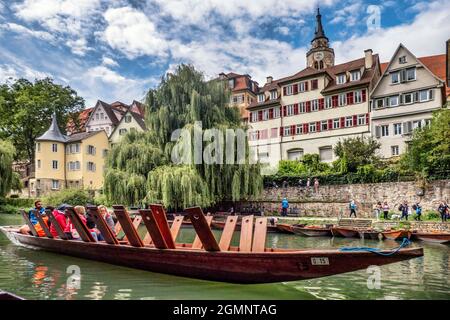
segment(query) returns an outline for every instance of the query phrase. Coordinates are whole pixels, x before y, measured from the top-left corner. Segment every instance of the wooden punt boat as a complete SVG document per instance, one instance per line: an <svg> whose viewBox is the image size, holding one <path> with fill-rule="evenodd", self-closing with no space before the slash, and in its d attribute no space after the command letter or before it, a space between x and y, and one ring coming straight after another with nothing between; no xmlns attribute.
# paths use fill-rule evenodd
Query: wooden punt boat
<svg viewBox="0 0 450 320"><path fill-rule="evenodd" d="M297 226L293 226L292 229L295 233L304 236L313 237L326 236L330 236L331 234L330 228L317 226L307 226L301 227Z"/></svg>
<svg viewBox="0 0 450 320"><path fill-rule="evenodd" d="M288 224L277 224L276 226L279 232L282 233L293 234L295 233L292 228L292 225Z"/></svg>
<svg viewBox="0 0 450 320"><path fill-rule="evenodd" d="M412 234L412 238L416 240L421 240L421 241L437 243L450 243L450 233L446 232L439 232L435 231L437 232L413 232Z"/></svg>
<svg viewBox="0 0 450 320"><path fill-rule="evenodd" d="M225 226L225 221L219 221L213 220L211 223L211 228L214 229L219 230L223 230ZM272 233L281 232L283 232L279 230L276 225L267 225L267 232ZM241 229L241 224L239 221L236 226L236 231L240 231Z"/></svg>
<svg viewBox="0 0 450 320"><path fill-rule="evenodd" d="M404 230L385 230L387 231L383 231L382 234L385 239L394 240L400 240L404 238L406 238L410 239L412 233L410 232L412 231Z"/></svg>
<svg viewBox="0 0 450 320"><path fill-rule="evenodd" d="M358 231L359 235L361 238L366 239L379 240L380 238L380 232L378 231L373 230L369 229L364 229L366 230L360 230Z"/></svg>
<svg viewBox="0 0 450 320"><path fill-rule="evenodd" d="M349 238L359 238L360 236L358 230L354 228L348 227L332 227L331 230L333 236Z"/></svg>
<svg viewBox="0 0 450 320"><path fill-rule="evenodd" d="M115 214L127 237L127 243L119 242L111 231L96 207L87 207L95 218L97 227L105 238L105 242L95 242L80 218L71 207L66 209L66 213L83 241L65 240L64 238L40 237L32 235L34 227L30 222L27 214L23 212L24 219L31 228L31 234L21 234L15 227L0 227L1 231L14 243L66 255L167 274L209 280L236 283L269 283L316 278L364 269L372 265L382 265L423 256L423 248L402 248L395 251L384 250L377 253L392 253L388 256L366 251L346 251L337 249L317 250L274 249L265 247L267 218L257 218L255 222L252 216L244 217L241 224L239 247L230 246L237 222L236 217L228 217L219 244L215 239L209 226L213 217L205 217L199 207L186 209L197 234L193 244L178 244L176 240L183 218L176 219L173 225L169 227L162 206L152 204L149 209L141 210L141 214L150 238L147 245L139 236L123 206L114 206Z"/></svg>

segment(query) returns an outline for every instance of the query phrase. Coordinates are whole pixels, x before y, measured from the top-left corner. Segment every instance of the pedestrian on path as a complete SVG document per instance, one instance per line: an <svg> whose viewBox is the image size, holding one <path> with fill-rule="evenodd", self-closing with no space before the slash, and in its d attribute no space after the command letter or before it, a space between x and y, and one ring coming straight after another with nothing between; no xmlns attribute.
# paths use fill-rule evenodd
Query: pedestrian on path
<svg viewBox="0 0 450 320"><path fill-rule="evenodd" d="M318 193L319 186L319 182L318 178L315 178L314 181L314 185L315 193Z"/></svg>
<svg viewBox="0 0 450 320"><path fill-rule="evenodd" d="M384 219L387 220L390 218L388 216L390 208L386 200L383 204L382 208L383 212Z"/></svg>
<svg viewBox="0 0 450 320"><path fill-rule="evenodd" d="M287 197L283 198L282 202L281 206L282 204L282 215L283 217L287 216L287 210L289 206L289 204L287 198L285 198Z"/></svg>
<svg viewBox="0 0 450 320"><path fill-rule="evenodd" d="M351 218L353 214L355 218L357 217L356 212L357 206L354 200L351 200L349 205L350 213L350 218Z"/></svg>

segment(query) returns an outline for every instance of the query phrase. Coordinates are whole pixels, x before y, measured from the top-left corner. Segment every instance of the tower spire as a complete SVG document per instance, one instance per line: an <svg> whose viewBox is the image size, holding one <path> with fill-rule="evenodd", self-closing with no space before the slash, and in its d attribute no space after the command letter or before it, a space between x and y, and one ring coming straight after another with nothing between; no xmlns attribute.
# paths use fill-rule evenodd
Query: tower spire
<svg viewBox="0 0 450 320"><path fill-rule="evenodd" d="M321 18L320 9L321 8L317 7L316 21L315 36L313 40L320 38L324 38L328 39L325 35L323 28Z"/></svg>

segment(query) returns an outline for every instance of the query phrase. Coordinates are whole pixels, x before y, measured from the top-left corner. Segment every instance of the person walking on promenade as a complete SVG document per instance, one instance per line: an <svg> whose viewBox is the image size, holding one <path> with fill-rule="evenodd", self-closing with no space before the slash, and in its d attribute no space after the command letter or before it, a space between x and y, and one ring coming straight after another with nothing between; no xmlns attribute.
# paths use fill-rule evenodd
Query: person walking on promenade
<svg viewBox="0 0 450 320"><path fill-rule="evenodd" d="M379 220L380 215L383 208L381 202L378 202L375 207L375 208L374 212L375 211L376 220Z"/></svg>
<svg viewBox="0 0 450 320"><path fill-rule="evenodd" d="M350 213L350 218L351 218L353 214L355 218L357 217L356 212L357 206L354 200L351 200L349 205Z"/></svg>
<svg viewBox="0 0 450 320"><path fill-rule="evenodd" d="M283 198L282 202L281 206L282 204L282 216L287 216L287 210L289 206L289 204L287 198L285 198L287 197Z"/></svg>
<svg viewBox="0 0 450 320"><path fill-rule="evenodd" d="M315 193L318 193L319 186L319 182L318 178L315 178L314 181L314 185Z"/></svg>
<svg viewBox="0 0 450 320"><path fill-rule="evenodd" d="M409 207L407 203L407 201L404 201L399 207L399 211L403 212L402 213L401 217L400 218L401 221L404 217L406 221L407 219L408 221L408 217Z"/></svg>
<svg viewBox="0 0 450 320"><path fill-rule="evenodd" d="M298 186L300 189L301 187L302 189L303 183L302 179L299 179L298 182Z"/></svg>
<svg viewBox="0 0 450 320"><path fill-rule="evenodd" d="M420 206L420 202L415 203L412 207L413 210L415 210L416 216L413 218L417 221L421 221L422 207Z"/></svg>
<svg viewBox="0 0 450 320"><path fill-rule="evenodd" d="M389 206L387 202L388 201L385 201L382 206L383 214L385 220L386 220L390 219L388 217L390 207Z"/></svg>
<svg viewBox="0 0 450 320"><path fill-rule="evenodd" d="M311 184L310 178L308 178L306 184L307 189L309 189Z"/></svg>
<svg viewBox="0 0 450 320"><path fill-rule="evenodd" d="M442 222L446 222L447 221L448 211L449 208L446 202L442 200L438 208L438 212L440 213Z"/></svg>

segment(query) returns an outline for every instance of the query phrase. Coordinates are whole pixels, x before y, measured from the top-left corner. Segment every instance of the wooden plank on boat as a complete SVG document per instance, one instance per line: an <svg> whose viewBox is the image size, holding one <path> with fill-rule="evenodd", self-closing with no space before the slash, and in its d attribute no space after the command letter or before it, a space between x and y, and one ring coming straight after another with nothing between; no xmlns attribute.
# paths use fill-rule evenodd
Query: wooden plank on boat
<svg viewBox="0 0 450 320"><path fill-rule="evenodd" d="M105 241L109 244L117 245L120 243L119 242L106 222L104 218L96 206L88 206L87 209L95 221L96 226L99 230L101 233Z"/></svg>
<svg viewBox="0 0 450 320"><path fill-rule="evenodd" d="M64 232L59 223L52 212L53 208L47 208L46 211L46 213L51 223L51 225L53 225L60 239L67 240L67 237Z"/></svg>
<svg viewBox="0 0 450 320"><path fill-rule="evenodd" d="M133 224L129 215L125 209L125 207L120 205L114 205L113 208L115 214L125 234L130 245L137 247L143 247L144 245L138 234L136 229Z"/></svg>
<svg viewBox="0 0 450 320"><path fill-rule="evenodd" d="M232 239L236 226L238 218L237 216L228 216L223 230L221 238L219 242L219 248L223 251L228 251L230 247Z"/></svg>
<svg viewBox="0 0 450 320"><path fill-rule="evenodd" d="M162 205L158 204L151 204L150 209L152 213L153 218L158 227L162 236L163 237L166 244L169 249L175 249L175 243L173 238L171 232L167 219L166 213Z"/></svg>
<svg viewBox="0 0 450 320"><path fill-rule="evenodd" d="M28 226L33 236L38 237L39 237L38 233L35 228L33 224L31 222L28 213L24 210L20 210L20 211L25 222Z"/></svg>
<svg viewBox="0 0 450 320"><path fill-rule="evenodd" d="M210 225L214 216L209 216L205 217L200 207L194 207L184 210L187 212L191 222L197 234L192 246L193 249L199 249L203 247L206 251L220 251L220 248L211 230Z"/></svg>
<svg viewBox="0 0 450 320"><path fill-rule="evenodd" d="M255 223L255 227L253 239L252 252L264 252L265 250L265 245L267 233L267 218L257 218Z"/></svg>
<svg viewBox="0 0 450 320"><path fill-rule="evenodd" d="M241 228L240 240L239 251L244 252L251 252L252 246L253 221L254 215L249 215L251 216L246 216L242 217Z"/></svg>
<svg viewBox="0 0 450 320"><path fill-rule="evenodd" d="M132 220L133 227L134 227L137 231L142 221L142 217L140 215L136 215ZM121 240L124 241L128 241L127 237L125 234ZM127 211L125 210L127 214L128 215L129 215Z"/></svg>
<svg viewBox="0 0 450 320"><path fill-rule="evenodd" d="M174 242L175 242L181 228L184 218L184 216L175 216L174 220L171 226L170 231Z"/></svg>
<svg viewBox="0 0 450 320"><path fill-rule="evenodd" d="M77 231L81 238L84 242L95 242L95 240L87 227L83 222L79 216L75 211L73 207L69 206L67 206L65 211L70 220Z"/></svg>
<svg viewBox="0 0 450 320"><path fill-rule="evenodd" d="M149 209L140 209L139 212L143 219L145 226L152 241L156 248L161 249L168 249L168 246L159 228L159 226L154 219L152 211Z"/></svg>
<svg viewBox="0 0 450 320"><path fill-rule="evenodd" d="M41 214L38 210L33 210L34 214L35 215L37 219L39 224L43 230L47 238L53 238L53 236L51 233L49 228L47 224L44 220L42 215Z"/></svg>

